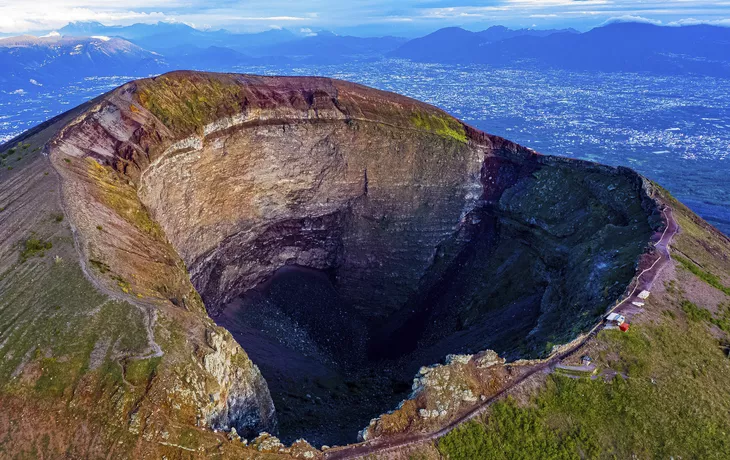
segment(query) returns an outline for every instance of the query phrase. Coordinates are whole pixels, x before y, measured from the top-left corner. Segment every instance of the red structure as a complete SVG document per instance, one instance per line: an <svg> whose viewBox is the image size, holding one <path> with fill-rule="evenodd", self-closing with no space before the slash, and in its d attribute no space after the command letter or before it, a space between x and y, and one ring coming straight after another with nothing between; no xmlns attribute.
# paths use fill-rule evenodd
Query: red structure
<svg viewBox="0 0 730 460"><path fill-rule="evenodd" d="M629 324L624 322L619 327L619 329L623 332L627 332L629 328Z"/></svg>

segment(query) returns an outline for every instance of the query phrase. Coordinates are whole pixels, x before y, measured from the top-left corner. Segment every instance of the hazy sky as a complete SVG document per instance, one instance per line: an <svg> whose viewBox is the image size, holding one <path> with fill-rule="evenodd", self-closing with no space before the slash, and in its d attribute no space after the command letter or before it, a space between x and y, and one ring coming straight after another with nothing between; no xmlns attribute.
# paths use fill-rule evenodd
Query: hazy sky
<svg viewBox="0 0 730 460"><path fill-rule="evenodd" d="M22 0L0 0L0 33L42 32L59 28L71 21L98 21L108 25L140 22L179 21L201 28L224 28L239 32L264 30L272 27L328 29L343 33L410 35L431 31L441 27L457 25L476 30L490 25L501 24L513 27L573 27L584 29L596 26L613 17L633 16L664 23L708 22L730 26L730 0L709 1L699 0L404 0L395 1L375 0L311 0L307 1L263 0L244 1L238 0L207 1L203 0L64 0L44 1Z"/></svg>

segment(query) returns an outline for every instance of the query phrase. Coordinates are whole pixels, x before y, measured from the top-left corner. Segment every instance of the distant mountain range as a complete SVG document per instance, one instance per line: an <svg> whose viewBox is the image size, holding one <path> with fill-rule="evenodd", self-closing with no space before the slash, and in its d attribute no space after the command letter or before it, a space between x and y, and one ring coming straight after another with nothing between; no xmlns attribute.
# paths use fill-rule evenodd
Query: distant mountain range
<svg viewBox="0 0 730 460"><path fill-rule="evenodd" d="M614 23L582 33L571 31L543 31L549 33L542 35L524 33L501 39L488 40L481 38L480 34L488 35L488 31L473 33L459 29L443 29L425 37L410 41L390 55L416 61L442 63L480 63L498 66L513 65L526 65L567 69L571 70L652 72L666 74L693 73L697 74L730 77L730 28L705 25L677 27L665 27L642 23Z"/></svg>
<svg viewBox="0 0 730 460"><path fill-rule="evenodd" d="M72 37L50 36L46 37L20 36L0 39L0 86L9 83L36 84L52 83L57 80L66 81L91 76L134 75L145 75L161 72L169 67L163 56L144 49L126 40L107 37Z"/></svg>
<svg viewBox="0 0 730 460"><path fill-rule="evenodd" d="M396 49L408 41L403 38L387 36L383 37L369 37L365 38L350 36L341 36L328 32L321 32L316 35L289 42L274 44L260 49L259 54L267 56L283 56L315 58L320 60L329 58L336 59L343 57L360 57L364 58L382 56Z"/></svg>
<svg viewBox="0 0 730 460"><path fill-rule="evenodd" d="M444 28L423 37L411 40L390 54L391 56L426 62L468 62L479 47L483 45L517 37L545 37L559 33L580 35L575 29L544 30L528 29L511 30L503 26L494 26L479 32L473 32L457 27Z"/></svg>
<svg viewBox="0 0 730 460"><path fill-rule="evenodd" d="M614 23L582 33L572 29L545 30L525 29L513 30L498 25L476 33L457 28L445 28L423 37L410 40L397 37L366 37L343 36L325 31L295 33L283 28L252 34L237 34L224 30L204 31L179 23L136 24L129 26L106 26L97 22L78 22L69 24L56 33L43 37L23 36L0 39L0 83L12 82L27 86L31 80L48 83L88 76L124 75L142 76L177 69L226 71L248 65L295 63L326 64L350 61L395 58L423 62L450 64L486 64L497 67L555 68L568 70L653 72L663 74L693 74L730 77L730 28L705 25L677 27L664 27L640 23Z"/></svg>
<svg viewBox="0 0 730 460"><path fill-rule="evenodd" d="M243 53L249 52L275 44L294 41L303 37L285 29L272 29L264 32L252 34L237 34L224 30L199 30L182 23L135 24L128 26L106 26L97 22L74 22L60 29L59 33L64 36L91 36L96 35L117 37L126 39L146 49L162 53L184 46L195 46L199 48L218 47L227 47Z"/></svg>

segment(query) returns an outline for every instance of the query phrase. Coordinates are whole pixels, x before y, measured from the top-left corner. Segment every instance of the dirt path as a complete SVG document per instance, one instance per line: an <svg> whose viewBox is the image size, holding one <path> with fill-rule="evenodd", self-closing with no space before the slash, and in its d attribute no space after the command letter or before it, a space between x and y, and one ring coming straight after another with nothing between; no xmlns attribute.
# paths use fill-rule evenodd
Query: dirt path
<svg viewBox="0 0 730 460"><path fill-rule="evenodd" d="M400 437L393 437L383 440L376 439L358 444L330 449L324 453L324 459L335 460L360 458L369 455L382 454L429 441L433 441L447 434L459 425L475 418L484 413L492 403L501 399L526 380L539 373L549 373L563 360L578 354L590 340L594 338L604 325L602 320L580 341L570 348L537 365L514 381L510 385L439 430L431 433L421 433L405 435ZM635 278L634 287L629 294L606 313L619 311L628 306L634 301L639 301L638 294L644 290L650 290L656 277L671 259L669 250L671 241L678 231L679 227L670 208L667 207L662 211L667 225L661 237L654 246L659 256L650 266L639 273Z"/></svg>

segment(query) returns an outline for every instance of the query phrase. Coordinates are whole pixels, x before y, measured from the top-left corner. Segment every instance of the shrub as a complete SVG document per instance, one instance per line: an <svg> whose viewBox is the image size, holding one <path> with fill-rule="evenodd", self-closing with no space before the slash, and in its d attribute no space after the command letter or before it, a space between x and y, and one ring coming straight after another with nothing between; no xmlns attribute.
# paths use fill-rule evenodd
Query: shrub
<svg viewBox="0 0 730 460"><path fill-rule="evenodd" d="M106 264L105 263L98 260L90 259L89 260L90 264L95 268L101 273L104 274L110 271L110 267Z"/></svg>
<svg viewBox="0 0 730 460"><path fill-rule="evenodd" d="M36 237L32 237L25 241L23 252L22 250L21 255L21 261L23 262L32 257L38 256L42 258L45 254L45 251L52 248L52 243L49 241L44 241Z"/></svg>

